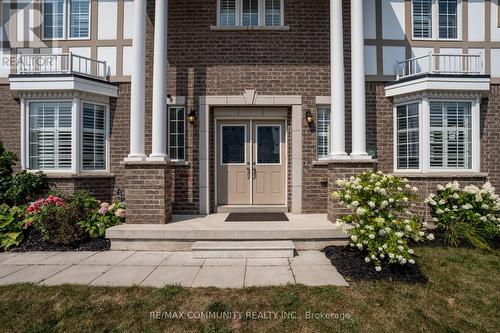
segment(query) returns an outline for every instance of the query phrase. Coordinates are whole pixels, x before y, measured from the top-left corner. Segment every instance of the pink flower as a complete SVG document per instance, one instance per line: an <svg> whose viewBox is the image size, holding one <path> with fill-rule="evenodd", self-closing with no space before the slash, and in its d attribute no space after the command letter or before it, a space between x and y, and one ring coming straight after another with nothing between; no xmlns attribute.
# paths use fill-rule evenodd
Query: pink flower
<svg viewBox="0 0 500 333"><path fill-rule="evenodd" d="M101 208L106 208L107 210L110 206L110 204L106 202L102 202L104 203L101 203Z"/></svg>
<svg viewBox="0 0 500 333"><path fill-rule="evenodd" d="M101 207L98 212L103 215L104 215L108 212L108 208L106 207Z"/></svg>

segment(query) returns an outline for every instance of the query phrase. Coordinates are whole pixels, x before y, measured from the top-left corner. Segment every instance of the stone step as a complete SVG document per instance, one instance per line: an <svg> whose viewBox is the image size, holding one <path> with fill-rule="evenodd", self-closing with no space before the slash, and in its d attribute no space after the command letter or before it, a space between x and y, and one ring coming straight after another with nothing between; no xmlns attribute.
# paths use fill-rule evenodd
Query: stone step
<svg viewBox="0 0 500 333"><path fill-rule="evenodd" d="M201 241L195 242L191 248L193 258L198 259L225 259L229 258L233 259L248 258L291 258L294 256L295 246L293 242L289 240L285 241Z"/></svg>

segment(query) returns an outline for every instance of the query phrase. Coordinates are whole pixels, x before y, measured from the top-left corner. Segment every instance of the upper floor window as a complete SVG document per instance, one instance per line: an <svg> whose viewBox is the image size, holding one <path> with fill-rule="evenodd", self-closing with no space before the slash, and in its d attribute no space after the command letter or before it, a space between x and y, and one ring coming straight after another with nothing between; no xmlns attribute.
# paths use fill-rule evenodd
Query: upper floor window
<svg viewBox="0 0 500 333"><path fill-rule="evenodd" d="M283 0L218 0L218 25L221 26L281 26L284 24L283 19Z"/></svg>
<svg viewBox="0 0 500 333"><path fill-rule="evenodd" d="M90 0L43 0L43 35L44 39L63 39L67 38L72 39L90 38Z"/></svg>
<svg viewBox="0 0 500 333"><path fill-rule="evenodd" d="M460 39L461 0L412 0L412 12L413 34L413 38L440 39Z"/></svg>

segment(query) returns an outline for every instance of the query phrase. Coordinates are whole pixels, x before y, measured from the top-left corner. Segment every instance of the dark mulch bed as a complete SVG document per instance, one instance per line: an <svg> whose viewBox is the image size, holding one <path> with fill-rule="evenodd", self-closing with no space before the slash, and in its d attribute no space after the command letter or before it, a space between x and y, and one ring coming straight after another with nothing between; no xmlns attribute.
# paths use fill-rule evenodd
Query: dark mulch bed
<svg viewBox="0 0 500 333"><path fill-rule="evenodd" d="M337 270L341 274L345 277L347 281L363 281L378 280L401 281L413 283L424 283L428 282L428 278L419 268L417 264L411 265L383 265L380 272L375 271L373 264L364 262L365 255L357 249L348 246L342 247L331 246L324 249L326 255Z"/></svg>
<svg viewBox="0 0 500 333"><path fill-rule="evenodd" d="M13 252L43 251L106 251L110 249L110 240L102 238L94 239L87 239L79 243L72 246L66 245L59 245L50 243L44 240L40 234L34 232L30 232L20 245L12 248L8 251Z"/></svg>

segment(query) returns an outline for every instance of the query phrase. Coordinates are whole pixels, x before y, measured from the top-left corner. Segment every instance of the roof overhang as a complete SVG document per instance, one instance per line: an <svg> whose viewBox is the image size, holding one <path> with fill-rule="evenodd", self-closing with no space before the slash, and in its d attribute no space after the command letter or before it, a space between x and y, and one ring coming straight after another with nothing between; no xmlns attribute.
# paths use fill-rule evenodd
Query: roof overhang
<svg viewBox="0 0 500 333"><path fill-rule="evenodd" d="M49 92L53 91L68 92L80 92L105 96L112 97L118 97L118 87L116 84L101 80L76 74L45 74L47 75L39 74L28 75L20 74L12 74L9 78L11 92L16 96L24 92Z"/></svg>
<svg viewBox="0 0 500 333"><path fill-rule="evenodd" d="M490 75L450 75L426 74L426 75L415 77L410 77L390 83L385 86L385 93L386 97L393 97L429 91L440 92L474 92L479 93L482 95L488 95L490 88Z"/></svg>

